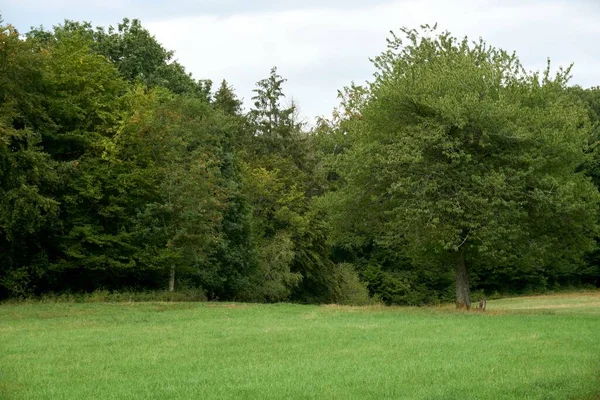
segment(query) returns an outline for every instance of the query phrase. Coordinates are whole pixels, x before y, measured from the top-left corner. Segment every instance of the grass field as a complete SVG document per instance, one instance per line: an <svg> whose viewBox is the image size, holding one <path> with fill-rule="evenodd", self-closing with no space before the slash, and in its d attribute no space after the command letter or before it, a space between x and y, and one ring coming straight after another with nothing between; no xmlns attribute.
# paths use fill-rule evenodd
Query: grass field
<svg viewBox="0 0 600 400"><path fill-rule="evenodd" d="M13 399L596 399L600 398L600 292L489 301L487 313L453 311L452 307L426 308L408 308L227 304L205 303L154 303L96 304L32 303L0 305L0 399Z"/></svg>

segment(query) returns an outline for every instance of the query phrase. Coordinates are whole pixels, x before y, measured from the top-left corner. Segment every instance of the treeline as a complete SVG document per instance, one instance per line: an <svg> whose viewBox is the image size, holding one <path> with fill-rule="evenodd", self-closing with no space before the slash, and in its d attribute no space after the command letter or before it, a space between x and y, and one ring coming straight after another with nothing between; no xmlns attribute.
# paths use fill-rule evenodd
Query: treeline
<svg viewBox="0 0 600 400"><path fill-rule="evenodd" d="M351 85L340 92L341 103L330 119L321 118L310 130L299 120L294 102L286 103L282 78L274 67L267 78L257 82L251 110L247 111L225 80L216 88L210 81L193 79L137 20L125 20L116 27L97 28L70 20L50 31L38 27L21 36L11 24L0 27L0 299L64 292L175 290L198 290L211 300L365 303L372 297L391 304L423 304L454 299L469 306L469 288L489 293L543 290L564 286L599 285L600 262L596 248L600 171L597 149L600 115L600 90L568 86L568 69L555 75L525 73L515 57L481 43L467 43L424 26L427 35L404 29L404 42L393 36L389 50L373 60L377 71L374 80L366 86Z"/></svg>

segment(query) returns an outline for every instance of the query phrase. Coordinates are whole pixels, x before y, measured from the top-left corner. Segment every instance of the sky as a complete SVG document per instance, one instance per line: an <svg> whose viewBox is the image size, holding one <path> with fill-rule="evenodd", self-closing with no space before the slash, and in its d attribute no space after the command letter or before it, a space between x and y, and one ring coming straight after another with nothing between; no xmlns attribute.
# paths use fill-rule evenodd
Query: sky
<svg viewBox="0 0 600 400"><path fill-rule="evenodd" d="M318 116L328 116L338 103L337 91L353 82L360 84L371 79L374 69L369 59L384 51L389 31L404 27L415 28L422 24L435 24L459 37L467 36L474 40L482 38L493 46L516 52L527 70L539 70L545 68L548 57L552 60L553 69L574 63L572 83L587 87L600 86L600 0L302 0L172 0L168 1L144 0L0 0L0 12L5 22L13 24L24 34L32 25L50 28L66 19L88 21L101 26L116 25L124 17L140 19L145 27L168 49L175 51L175 57L196 79L212 79L216 86L223 79L227 80L249 108L255 82L267 76L273 65L287 81L284 89L289 102L293 98L305 120L310 123Z"/></svg>

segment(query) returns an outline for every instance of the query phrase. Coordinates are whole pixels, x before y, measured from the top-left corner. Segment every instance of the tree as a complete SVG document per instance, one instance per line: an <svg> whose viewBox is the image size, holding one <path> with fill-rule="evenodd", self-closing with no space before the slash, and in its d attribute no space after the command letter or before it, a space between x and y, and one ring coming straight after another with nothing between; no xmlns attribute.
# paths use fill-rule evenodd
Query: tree
<svg viewBox="0 0 600 400"><path fill-rule="evenodd" d="M213 103L215 107L221 110L225 113L229 115L240 115L242 108L242 101L239 100L235 94L232 87L228 84L226 80L223 80L219 88L215 94Z"/></svg>
<svg viewBox="0 0 600 400"><path fill-rule="evenodd" d="M255 134L259 136L263 136L269 140L284 139L289 139L290 136L301 128L301 124L296 121L295 116L295 112L296 108L294 104L288 107L281 106L281 99L285 97L283 90L283 84L286 80L277 73L277 67L272 67L269 77L257 82L256 87L253 91L256 95L252 98L255 107L251 109L249 115L256 129Z"/></svg>
<svg viewBox="0 0 600 400"><path fill-rule="evenodd" d="M423 26L422 31L402 29L403 37L393 35L388 41L388 50L373 60L378 73L369 87L369 98L360 111L361 119L352 127L353 146L345 155L341 172L348 185L332 196L331 202L343 205L337 218L362 221L361 225L381 238L383 243L401 245L410 259L417 265L443 264L454 266L457 308L470 308L469 273L482 266L512 270L513 277L526 270L549 268L567 268L581 263L583 254L593 248L599 195L590 180L577 170L586 159L585 148L589 125L585 111L566 89L570 69L561 70L552 78L549 68L542 73L525 73L517 57L479 41L457 40L447 32L437 33L435 27Z"/></svg>
<svg viewBox="0 0 600 400"><path fill-rule="evenodd" d="M159 271L168 277L168 290L174 291L176 273L200 276L205 268L210 268L211 258L222 239L221 226L226 191L221 172L222 157L220 132L216 132L213 111L207 103L199 99L173 95L165 90L156 90L148 93L138 90L130 95L130 101L134 103L134 113L123 122L116 139L115 163L127 166L130 172L121 177L119 181L135 181L137 188L126 197L133 199L140 195L137 210L131 230L136 248L135 260L142 268Z"/></svg>
<svg viewBox="0 0 600 400"><path fill-rule="evenodd" d="M138 82L148 87L164 87L175 93L188 95L209 100L212 83L210 80L194 80L190 73L186 72L184 67L174 59L174 52L164 48L148 30L144 28L139 20L124 18L122 22L115 26L93 28L89 22L79 22L67 20L62 24L54 27L54 32L49 32L41 28L34 29L27 34L29 38L34 39L46 46L53 42L61 42L66 37L77 35L83 37L90 42L93 50L97 53L107 58L117 69L123 78L132 83Z"/></svg>
<svg viewBox="0 0 600 400"><path fill-rule="evenodd" d="M2 40L7 49L2 69L7 81L0 83L2 95L2 145L2 163L6 169L1 187L3 203L0 207L7 240L8 258L4 264L13 266L28 284L30 290L51 290L58 271L66 271L62 267L70 264L78 255L77 249L88 245L102 247L102 233L92 238L91 232L102 230L101 224L87 225L89 215L95 214L99 196L96 162L102 152L103 143L112 135L120 110L119 96L126 87L116 70L107 60L90 49L90 40L77 32L57 40L42 41L36 37L22 39L10 28L6 32L12 32ZM109 259L115 253L109 250L100 258ZM93 264L99 259L91 257L84 260ZM69 282L63 274L61 282ZM107 215L102 215L103 220L109 219ZM107 176L101 171L98 176Z"/></svg>
<svg viewBox="0 0 600 400"><path fill-rule="evenodd" d="M63 161L72 161L78 159L93 148L106 137L114 133L114 128L119 118L120 104L118 100L126 88L125 82L120 78L117 70L106 58L93 52L91 41L78 32L62 35L58 41L50 43L41 50L50 54L46 70L46 84L48 93L46 97L48 112L53 122L52 128L42 132L45 149L56 159Z"/></svg>
<svg viewBox="0 0 600 400"><path fill-rule="evenodd" d="M581 99L588 110L588 112L592 126L591 132L589 138L589 147L588 152L592 155L582 167L583 171L592 179L596 187L600 189L600 87L595 87L584 89L578 86L570 88L574 95ZM590 283L596 286L600 285L600 245L593 253L589 255L586 268L579 272L575 278L581 278L577 280L587 283ZM568 279L572 279L572 276L567 276Z"/></svg>
<svg viewBox="0 0 600 400"><path fill-rule="evenodd" d="M57 190L62 184L56 163L43 150L41 143L40 127L50 123L44 105L44 69L49 57L34 50L29 42L21 40L18 30L9 25L1 25L0 30L0 299L8 294L15 296L29 296L40 279L46 276L49 260L52 256L52 243L59 226L59 205L55 196Z"/></svg>
<svg viewBox="0 0 600 400"><path fill-rule="evenodd" d="M312 198L316 192L314 182L316 162L309 135L301 130L302 124L297 122L294 105L283 107L280 102L284 95L282 86L285 81L273 67L268 78L259 81L255 90L254 105L249 114L252 135L245 173L249 198L253 207L253 229L261 263L259 270L260 277L261 299L271 301L282 301L290 298L306 302L322 302L333 301L336 281L334 266L329 259L330 248L327 239L327 226L322 212L313 206Z"/></svg>

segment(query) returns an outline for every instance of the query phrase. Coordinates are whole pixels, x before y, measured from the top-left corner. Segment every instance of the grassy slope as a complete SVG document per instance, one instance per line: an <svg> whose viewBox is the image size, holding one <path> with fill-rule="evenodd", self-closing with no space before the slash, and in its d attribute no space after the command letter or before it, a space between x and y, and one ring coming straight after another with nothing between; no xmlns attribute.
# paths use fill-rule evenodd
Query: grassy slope
<svg viewBox="0 0 600 400"><path fill-rule="evenodd" d="M600 391L600 293L489 301L487 313L462 313L443 308L357 308L330 306L219 304L203 303L88 304L6 304L0 306L0 398L15 399L340 399L386 398L445 399L594 399Z"/></svg>

